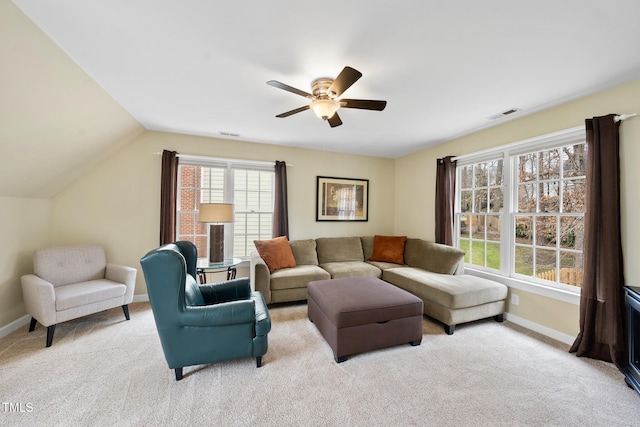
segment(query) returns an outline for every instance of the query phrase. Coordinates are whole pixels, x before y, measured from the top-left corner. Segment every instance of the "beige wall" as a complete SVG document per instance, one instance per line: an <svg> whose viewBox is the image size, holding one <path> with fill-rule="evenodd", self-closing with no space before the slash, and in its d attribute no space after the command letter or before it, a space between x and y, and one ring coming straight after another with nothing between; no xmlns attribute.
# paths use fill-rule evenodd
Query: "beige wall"
<svg viewBox="0 0 640 427"><path fill-rule="evenodd" d="M435 235L435 215L434 211L436 159L448 155L462 155L582 125L585 118L615 113L640 113L640 80L638 80L543 111L456 139L397 160L396 165L395 195L396 199L395 234L409 234L432 240ZM637 188L640 183L640 116L626 120L621 125L620 131L621 145L621 210L625 275L628 284L640 285L640 266L634 243L640 241L640 223L634 219L640 208L640 193ZM511 312L530 321L572 336L578 333L578 310L575 304L557 301L519 290L521 294L519 307L509 307ZM553 315L549 315L548 307L553 307Z"/></svg>
<svg viewBox="0 0 640 427"><path fill-rule="evenodd" d="M155 132L146 132L81 179L65 189L53 198L52 245L94 242L104 244L109 261L137 267L139 271L135 294L147 293L138 261L144 254L158 245L159 226L160 180L161 156L153 154L168 149L185 154L267 161L283 160L294 165L288 169L290 228L290 239L327 236L393 234L394 161L390 159L348 155L269 145ZM343 222L319 223L315 222L315 188L317 175L370 179L369 222L347 223Z"/></svg>
<svg viewBox="0 0 640 427"><path fill-rule="evenodd" d="M10 1L0 1L0 56L2 63L0 67L0 145L2 152L0 159L0 196L49 198L82 176L124 145L129 140L144 131L144 127L121 106L76 63Z"/></svg>
<svg viewBox="0 0 640 427"><path fill-rule="evenodd" d="M22 275L32 272L32 254L35 249L48 245L49 239L51 215L51 199L40 199L5 197L0 197L0 242L3 242L0 246L0 327L9 324L25 314L25 309L20 281Z"/></svg>
<svg viewBox="0 0 640 427"><path fill-rule="evenodd" d="M563 335L568 336L568 342L571 343L579 331L579 304L573 304L557 300L537 294L518 289L511 288L509 294L509 299L507 305L508 319L514 322L514 316L518 316L516 322L526 322L522 325L530 328L530 323L534 323L543 327L540 331L560 340L565 341ZM518 306L511 304L510 299L512 294L517 294L520 302ZM560 334L550 332L544 329L548 329L559 332ZM534 326L533 329L539 329Z"/></svg>

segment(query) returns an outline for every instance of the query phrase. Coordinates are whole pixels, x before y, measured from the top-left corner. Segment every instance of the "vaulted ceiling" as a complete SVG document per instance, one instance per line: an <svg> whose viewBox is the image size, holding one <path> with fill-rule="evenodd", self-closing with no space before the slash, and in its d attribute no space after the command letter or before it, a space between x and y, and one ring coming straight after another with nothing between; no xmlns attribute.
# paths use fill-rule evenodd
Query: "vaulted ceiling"
<svg viewBox="0 0 640 427"><path fill-rule="evenodd" d="M113 2L90 0L13 0L21 12L7 0L0 0L0 45L3 61L0 82L13 98L0 100L0 111L13 122L12 135L0 129L0 141L12 143L10 154L27 157L38 150L75 156L71 165L79 164L146 129L396 158L418 150L640 77L640 58L638 54L640 3L636 0L595 1L591 0L540 1L462 0L453 2L413 1L326 1L318 3L278 0L259 2L136 0ZM309 99L266 85L274 79L310 93L313 78L334 77L347 65L361 71L364 76L345 92L344 97L387 100L385 111L338 110L344 125L332 128L308 110L282 119L275 115L309 104ZM0 195L8 195L0 171ZM504 116L499 113L513 109L517 112ZM33 188L20 193L43 193ZM39 126L27 126L34 119Z"/></svg>

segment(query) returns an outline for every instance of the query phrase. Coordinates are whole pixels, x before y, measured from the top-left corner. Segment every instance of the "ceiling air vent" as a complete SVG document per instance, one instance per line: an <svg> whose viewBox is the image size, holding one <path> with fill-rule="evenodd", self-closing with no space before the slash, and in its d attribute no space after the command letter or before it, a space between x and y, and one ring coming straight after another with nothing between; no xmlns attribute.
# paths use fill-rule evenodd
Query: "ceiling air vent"
<svg viewBox="0 0 640 427"><path fill-rule="evenodd" d="M223 136L230 137L238 137L241 136L237 133L234 133L223 131L219 131L219 134Z"/></svg>
<svg viewBox="0 0 640 427"><path fill-rule="evenodd" d="M495 114L489 117L489 119L494 120L505 117L512 114L517 112L521 109L513 107L515 108L512 108L497 114Z"/></svg>

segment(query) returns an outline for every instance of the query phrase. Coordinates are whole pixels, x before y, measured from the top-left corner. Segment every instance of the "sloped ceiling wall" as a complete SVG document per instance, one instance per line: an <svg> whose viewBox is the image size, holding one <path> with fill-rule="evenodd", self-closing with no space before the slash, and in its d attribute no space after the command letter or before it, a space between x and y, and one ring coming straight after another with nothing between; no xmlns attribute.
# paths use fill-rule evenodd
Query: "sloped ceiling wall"
<svg viewBox="0 0 640 427"><path fill-rule="evenodd" d="M16 7L8 0L0 0L0 56L2 64L0 68L0 196L27 197L50 197L85 173L136 136L144 132L144 127L117 103Z"/></svg>

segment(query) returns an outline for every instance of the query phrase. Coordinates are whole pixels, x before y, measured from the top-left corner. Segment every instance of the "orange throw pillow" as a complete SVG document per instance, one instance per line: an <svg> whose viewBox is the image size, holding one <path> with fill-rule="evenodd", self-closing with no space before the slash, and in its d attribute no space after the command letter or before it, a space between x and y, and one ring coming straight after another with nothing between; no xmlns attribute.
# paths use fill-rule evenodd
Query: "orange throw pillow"
<svg viewBox="0 0 640 427"><path fill-rule="evenodd" d="M297 265L287 238L286 235L269 240L254 240L254 243L261 258L265 261L270 272L273 272L283 268L296 267Z"/></svg>
<svg viewBox="0 0 640 427"><path fill-rule="evenodd" d="M404 248L407 237L405 236L384 236L374 235L374 242L373 253L369 260L376 261L388 262L398 264L404 264Z"/></svg>

